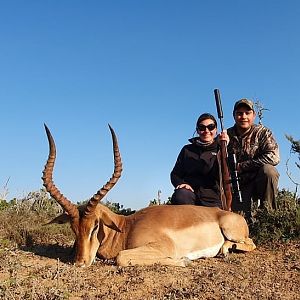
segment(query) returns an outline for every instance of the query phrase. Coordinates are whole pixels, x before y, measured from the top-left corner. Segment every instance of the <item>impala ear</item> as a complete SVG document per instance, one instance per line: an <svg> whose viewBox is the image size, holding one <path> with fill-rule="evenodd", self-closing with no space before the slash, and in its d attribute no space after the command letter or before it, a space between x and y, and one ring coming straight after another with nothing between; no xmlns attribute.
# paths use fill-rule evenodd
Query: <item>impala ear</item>
<svg viewBox="0 0 300 300"><path fill-rule="evenodd" d="M69 214L65 213L62 214L56 217L52 220L49 222L43 225L56 224L61 224L70 223L71 218Z"/></svg>
<svg viewBox="0 0 300 300"><path fill-rule="evenodd" d="M121 230L116 224L109 214L105 212L102 212L102 214L101 219L104 225L118 232L121 232Z"/></svg>

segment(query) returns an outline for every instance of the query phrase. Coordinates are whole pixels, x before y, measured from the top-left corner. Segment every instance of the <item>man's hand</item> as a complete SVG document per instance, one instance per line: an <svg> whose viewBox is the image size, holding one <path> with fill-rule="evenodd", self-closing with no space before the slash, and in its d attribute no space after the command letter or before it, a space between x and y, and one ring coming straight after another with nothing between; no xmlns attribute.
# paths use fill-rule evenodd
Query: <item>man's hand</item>
<svg viewBox="0 0 300 300"><path fill-rule="evenodd" d="M184 184L186 183L182 184L181 184L176 187L176 189L179 189L184 188L193 192L194 192L193 188L188 184Z"/></svg>

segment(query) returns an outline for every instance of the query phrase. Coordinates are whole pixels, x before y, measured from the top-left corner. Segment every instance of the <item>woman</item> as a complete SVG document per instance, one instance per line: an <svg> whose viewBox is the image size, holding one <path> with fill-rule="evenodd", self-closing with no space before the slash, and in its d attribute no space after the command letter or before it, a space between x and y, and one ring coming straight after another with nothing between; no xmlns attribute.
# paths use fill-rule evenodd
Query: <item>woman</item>
<svg viewBox="0 0 300 300"><path fill-rule="evenodd" d="M171 204L190 204L206 206L216 206L222 208L220 182L220 171L218 156L218 143L216 139L217 129L217 122L213 115L205 113L198 118L196 126L196 131L199 136L189 139L190 144L184 146L180 152L175 165L171 173L171 181L175 189L171 199Z"/></svg>

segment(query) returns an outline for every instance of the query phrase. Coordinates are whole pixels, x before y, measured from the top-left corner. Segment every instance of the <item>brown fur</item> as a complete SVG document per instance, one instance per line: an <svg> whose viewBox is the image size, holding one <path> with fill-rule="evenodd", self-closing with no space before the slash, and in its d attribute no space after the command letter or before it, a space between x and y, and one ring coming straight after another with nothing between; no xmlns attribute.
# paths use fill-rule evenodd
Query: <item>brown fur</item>
<svg viewBox="0 0 300 300"><path fill-rule="evenodd" d="M220 252L226 255L231 247L244 251L251 251L255 249L255 245L249 237L248 227L244 218L237 214L216 208L187 205L178 206L166 205L153 206L145 208L129 216L117 215L99 203L93 214L80 216L79 225L79 233L77 237L77 252L75 262L77 266L89 266L97 256L106 259L116 258L117 264L122 266L135 265L145 265L157 263L179 266L186 266L191 259L214 256ZM56 219L61 221L62 217Z"/></svg>

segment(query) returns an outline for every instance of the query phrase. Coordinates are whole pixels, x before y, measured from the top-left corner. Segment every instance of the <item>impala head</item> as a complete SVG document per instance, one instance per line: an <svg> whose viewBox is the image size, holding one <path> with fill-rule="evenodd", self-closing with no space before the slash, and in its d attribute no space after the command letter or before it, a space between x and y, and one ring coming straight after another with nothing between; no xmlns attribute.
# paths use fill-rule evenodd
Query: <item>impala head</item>
<svg viewBox="0 0 300 300"><path fill-rule="evenodd" d="M78 207L65 197L54 184L53 179L53 172L56 155L56 149L54 140L46 124L45 127L49 143L49 154L43 173L43 184L51 196L53 198L61 205L65 212L50 222L53 223L64 223L69 222L76 238L75 245L76 249L75 264L82 267L91 265L96 256L97 251L104 236L105 226L118 231L118 227L106 212L106 209L98 209L98 204L101 200L116 183L121 176L122 168L122 164L117 139L114 131L109 124L109 128L112 136L114 157L114 171L112 176L106 184L92 196L86 205Z"/></svg>

